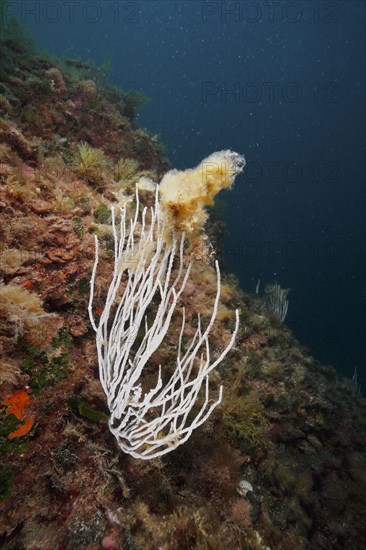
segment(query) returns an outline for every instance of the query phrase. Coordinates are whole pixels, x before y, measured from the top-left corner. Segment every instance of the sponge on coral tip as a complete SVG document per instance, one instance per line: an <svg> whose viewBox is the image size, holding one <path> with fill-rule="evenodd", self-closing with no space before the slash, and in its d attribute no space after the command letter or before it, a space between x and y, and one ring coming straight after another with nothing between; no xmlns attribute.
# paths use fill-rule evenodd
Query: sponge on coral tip
<svg viewBox="0 0 366 550"><path fill-rule="evenodd" d="M160 184L160 197L161 203L169 212L175 229L179 231L185 231L188 236L195 234L202 229L207 217L204 207L213 204L214 198L220 190L231 188L236 176L244 170L245 160L243 156L229 150L212 153L195 168L183 171L171 170L164 176Z"/></svg>

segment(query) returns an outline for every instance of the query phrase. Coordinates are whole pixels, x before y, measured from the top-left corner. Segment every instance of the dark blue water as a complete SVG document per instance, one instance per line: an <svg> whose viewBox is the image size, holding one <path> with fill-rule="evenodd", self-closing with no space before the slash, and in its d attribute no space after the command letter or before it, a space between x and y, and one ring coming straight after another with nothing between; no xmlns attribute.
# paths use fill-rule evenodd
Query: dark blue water
<svg viewBox="0 0 366 550"><path fill-rule="evenodd" d="M110 58L112 66L111 82L123 87L136 87L152 99L149 106L138 115L138 122L154 134L159 134L166 147L172 166L180 168L193 166L213 151L230 148L246 155L248 167L232 191L224 196L229 233L225 245L225 258L228 269L237 275L244 290L253 292L259 278L263 287L276 279L283 287L291 288L289 311L286 323L319 360L351 377L356 366L362 383L366 387L364 333L366 324L365 311L365 3L361 1L229 2L173 1L125 2L35 2L29 0L11 3L13 13L30 27L39 47L56 54L89 59L99 64Z"/></svg>

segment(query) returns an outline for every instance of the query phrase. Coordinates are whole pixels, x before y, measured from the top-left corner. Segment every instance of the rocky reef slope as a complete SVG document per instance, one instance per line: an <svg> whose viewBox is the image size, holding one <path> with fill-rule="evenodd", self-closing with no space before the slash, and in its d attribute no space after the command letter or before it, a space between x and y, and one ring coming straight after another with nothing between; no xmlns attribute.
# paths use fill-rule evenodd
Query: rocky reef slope
<svg viewBox="0 0 366 550"><path fill-rule="evenodd" d="M123 92L106 84L101 70L78 60L57 61L37 53L25 39L14 33L1 41L0 92L0 545L3 549L68 550L173 549L352 549L365 547L366 468L365 399L330 367L322 366L301 346L258 297L244 293L230 274L223 277L220 311L209 341L216 353L228 343L234 322L233 309L241 308L240 329L236 345L216 374L215 384L224 384L224 402L186 444L159 460L137 461L119 451L107 425L108 411L98 377L94 335L87 317L89 283L94 257L94 233L101 241L101 259L95 315L101 313L112 260L109 205L116 201L129 201L136 181L143 175L158 181L168 168L161 145L133 122L133 112L141 102L139 94ZM209 317L216 292L215 268L196 263L183 297L187 319L194 331L198 312ZM180 319L178 315L154 362L168 365L174 363ZM153 196L147 190L141 194L142 204L151 204ZM218 227L211 218L208 234L214 235Z"/></svg>

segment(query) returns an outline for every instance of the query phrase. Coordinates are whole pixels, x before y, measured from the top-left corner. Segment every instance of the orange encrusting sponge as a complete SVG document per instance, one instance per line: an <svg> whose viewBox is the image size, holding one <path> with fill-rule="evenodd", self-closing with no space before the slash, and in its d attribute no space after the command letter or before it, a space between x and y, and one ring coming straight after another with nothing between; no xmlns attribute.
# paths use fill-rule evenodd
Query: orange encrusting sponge
<svg viewBox="0 0 366 550"><path fill-rule="evenodd" d="M8 414L11 414L23 422L16 430L8 434L8 439L18 438L27 434L31 429L34 423L34 419L25 417L24 412L31 398L28 390L14 390L11 394L7 395L2 404L7 406L7 410Z"/></svg>

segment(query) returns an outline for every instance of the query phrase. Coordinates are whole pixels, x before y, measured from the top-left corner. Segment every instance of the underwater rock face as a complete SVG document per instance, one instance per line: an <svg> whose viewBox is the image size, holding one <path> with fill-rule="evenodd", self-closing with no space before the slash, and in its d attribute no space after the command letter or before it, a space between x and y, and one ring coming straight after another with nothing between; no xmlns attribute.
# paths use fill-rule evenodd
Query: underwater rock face
<svg viewBox="0 0 366 550"><path fill-rule="evenodd" d="M100 249L94 317L101 317L113 267L113 239L109 206L125 206L131 218L134 211L134 187L141 176L145 184L141 192L141 206L153 207L155 186L167 172L168 164L155 140L131 122L133 108L106 83L100 84L100 71L76 59L59 64L8 38L0 42L0 159L0 546L6 549L33 550L164 549L219 548L353 550L366 547L365 519L366 469L365 398L331 368L318 364L285 327L268 314L263 298L243 292L231 275L222 273L220 307L209 337L213 354L220 355L235 329L234 309L240 309L240 324L234 349L212 373L213 393L223 386L223 402L180 449L153 461L139 461L121 451L108 429L109 410L100 383L94 337L86 314L94 256L94 235L98 236ZM203 326L208 322L216 296L216 272L208 254L199 254L204 263L194 262L183 295L188 340L198 329L197 311L201 313ZM168 366L168 375L173 373L182 318L173 314L167 335L147 366L148 382L155 381L160 363ZM217 212L202 225L202 215L197 224L201 253L210 249L209 244L223 228ZM91 171L80 170L80 144L88 145ZM204 200L196 198L202 208L213 199L208 190ZM156 314L157 303L152 300L151 313ZM165 178L168 205L168 182L174 175ZM184 226L188 218L177 216Z"/></svg>

